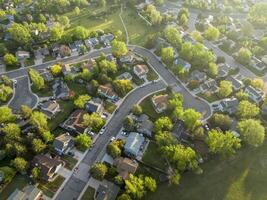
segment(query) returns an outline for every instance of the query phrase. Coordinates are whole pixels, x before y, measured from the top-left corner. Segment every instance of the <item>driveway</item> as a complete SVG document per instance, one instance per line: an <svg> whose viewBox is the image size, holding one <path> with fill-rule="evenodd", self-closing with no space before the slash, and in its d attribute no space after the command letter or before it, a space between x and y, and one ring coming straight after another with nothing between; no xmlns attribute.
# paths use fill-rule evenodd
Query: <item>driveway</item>
<svg viewBox="0 0 267 200"><path fill-rule="evenodd" d="M36 106L38 102L38 100L37 96L32 93L29 89L29 80L28 76L24 76L26 77L18 78L17 81L17 85L14 91L14 95L8 105L13 111L17 111L19 110L21 105L26 105L32 108Z"/></svg>

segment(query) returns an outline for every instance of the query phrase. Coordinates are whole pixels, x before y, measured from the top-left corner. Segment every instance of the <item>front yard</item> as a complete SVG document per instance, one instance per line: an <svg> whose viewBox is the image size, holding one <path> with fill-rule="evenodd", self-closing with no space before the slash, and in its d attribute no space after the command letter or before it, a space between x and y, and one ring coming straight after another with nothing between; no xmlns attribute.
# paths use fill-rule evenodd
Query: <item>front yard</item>
<svg viewBox="0 0 267 200"><path fill-rule="evenodd" d="M95 189L89 186L88 186L86 190L81 199L82 200L94 200Z"/></svg>
<svg viewBox="0 0 267 200"><path fill-rule="evenodd" d="M60 158L65 162L65 166L64 167L70 170L72 170L78 161L77 159L73 158L74 157L67 155L65 155Z"/></svg>
<svg viewBox="0 0 267 200"><path fill-rule="evenodd" d="M52 198L53 196L57 191L62 184L64 182L65 178L59 175L53 182L40 182L38 186L39 189L42 190L45 195Z"/></svg>

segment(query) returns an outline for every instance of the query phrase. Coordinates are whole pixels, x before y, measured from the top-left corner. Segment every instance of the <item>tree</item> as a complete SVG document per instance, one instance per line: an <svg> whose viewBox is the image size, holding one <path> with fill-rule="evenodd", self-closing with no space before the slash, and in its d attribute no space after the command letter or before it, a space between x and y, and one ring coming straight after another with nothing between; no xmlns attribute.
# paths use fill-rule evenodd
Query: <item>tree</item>
<svg viewBox="0 0 267 200"><path fill-rule="evenodd" d="M40 90L44 88L45 88L45 83L44 79L39 73L39 72L31 68L30 70L29 68L29 75L34 87L38 90Z"/></svg>
<svg viewBox="0 0 267 200"><path fill-rule="evenodd" d="M197 126L201 124L200 120L202 116L202 114L198 112L193 109L188 109L184 111L182 118L184 121L186 128L190 130L194 130Z"/></svg>
<svg viewBox="0 0 267 200"><path fill-rule="evenodd" d="M48 130L48 126L47 119L46 115L43 113L38 111L34 111L32 114L30 119L30 123L38 129L40 133L42 133Z"/></svg>
<svg viewBox="0 0 267 200"><path fill-rule="evenodd" d="M61 65L57 64L54 65L50 68L51 72L54 76L58 76L60 73L61 75L62 69Z"/></svg>
<svg viewBox="0 0 267 200"><path fill-rule="evenodd" d="M21 105L20 110L20 112L23 117L23 118L28 119L31 117L32 113L32 109L26 105Z"/></svg>
<svg viewBox="0 0 267 200"><path fill-rule="evenodd" d="M244 100L240 102L237 109L237 113L240 118L245 119L256 117L259 113L260 110L259 107L255 104L248 102L250 101Z"/></svg>
<svg viewBox="0 0 267 200"><path fill-rule="evenodd" d="M175 144L177 141L173 136L171 132L167 131L158 131L160 132L156 132L155 139L159 145L160 146L165 146L173 144Z"/></svg>
<svg viewBox="0 0 267 200"><path fill-rule="evenodd" d="M156 133L159 132L164 131L168 131L172 130L173 126L172 122L169 117L162 117L158 119L157 119L155 123L154 124L154 130Z"/></svg>
<svg viewBox="0 0 267 200"><path fill-rule="evenodd" d="M27 162L24 158L18 157L15 158L15 159L11 161L12 167L13 165L15 169L20 173L25 173L25 172L27 168Z"/></svg>
<svg viewBox="0 0 267 200"><path fill-rule="evenodd" d="M261 26L265 26L267 23L267 3L265 2L261 2L254 4L250 9L248 14L248 18L254 25Z"/></svg>
<svg viewBox="0 0 267 200"><path fill-rule="evenodd" d="M36 139L33 139L32 143L32 147L33 151L37 154L39 154L45 150L46 146L46 144L41 141L43 140L38 139L34 138Z"/></svg>
<svg viewBox="0 0 267 200"><path fill-rule="evenodd" d="M146 189L152 192L155 192L157 187L157 185L155 179L154 179L150 177L145 177L144 180L144 185Z"/></svg>
<svg viewBox="0 0 267 200"><path fill-rule="evenodd" d="M90 96L85 94L86 95L81 95L74 101L74 105L79 108L82 109L86 106L84 105L92 98Z"/></svg>
<svg viewBox="0 0 267 200"><path fill-rule="evenodd" d="M188 20L188 17L184 14L182 14L178 19L179 25L183 26L187 26L189 18Z"/></svg>
<svg viewBox="0 0 267 200"><path fill-rule="evenodd" d="M50 31L50 40L51 42L55 42L59 41L62 37L64 33L64 28L59 24L57 25L52 27L52 29Z"/></svg>
<svg viewBox="0 0 267 200"><path fill-rule="evenodd" d="M25 26L23 24L13 23L9 29L8 30L8 31L13 39L21 45L29 45L32 40L31 34L29 29Z"/></svg>
<svg viewBox="0 0 267 200"><path fill-rule="evenodd" d="M194 40L200 43L203 43L203 38L200 32L195 30L196 31L191 32L191 35Z"/></svg>
<svg viewBox="0 0 267 200"><path fill-rule="evenodd" d="M124 193L120 195L117 200L132 200L132 199L128 194Z"/></svg>
<svg viewBox="0 0 267 200"><path fill-rule="evenodd" d="M63 57L70 56L71 55L71 51L69 47L65 45L61 45L59 51L61 56Z"/></svg>
<svg viewBox="0 0 267 200"><path fill-rule="evenodd" d="M79 134L75 139L76 144L78 148L84 150L90 148L92 145L92 141L91 137L86 134Z"/></svg>
<svg viewBox="0 0 267 200"><path fill-rule="evenodd" d="M6 143L11 143L15 141L20 141L21 139L21 132L20 128L17 124L13 123L9 123L3 127L2 130L5 133L4 140Z"/></svg>
<svg viewBox="0 0 267 200"><path fill-rule="evenodd" d="M104 177L108 171L108 169L106 165L102 163L97 163L95 164L91 167L90 172L93 178L97 179L98 180L103 180L104 178Z"/></svg>
<svg viewBox="0 0 267 200"><path fill-rule="evenodd" d="M220 35L220 31L216 28L212 26L211 26L205 31L204 35L206 39L213 41L218 39Z"/></svg>
<svg viewBox="0 0 267 200"><path fill-rule="evenodd" d="M31 175L34 181L36 181L40 178L40 174L41 172L39 168L35 167L31 170Z"/></svg>
<svg viewBox="0 0 267 200"><path fill-rule="evenodd" d="M179 32L176 28L171 26L167 26L164 30L164 36L170 44L171 44L176 48L180 49L182 44L182 39Z"/></svg>
<svg viewBox="0 0 267 200"><path fill-rule="evenodd" d="M102 128L105 123L105 120L101 118L101 116L100 115L96 113L92 113L91 115L87 114L86 113L83 117L83 124L86 126L91 128L93 130L91 131L97 132Z"/></svg>
<svg viewBox="0 0 267 200"><path fill-rule="evenodd" d="M174 59L174 49L171 47L165 47L167 48L162 48L161 51L161 57L163 62L169 67L171 67L173 65Z"/></svg>
<svg viewBox="0 0 267 200"><path fill-rule="evenodd" d="M107 147L107 153L113 157L113 158L117 158L121 156L121 149L123 148L124 142L121 140L115 140L111 142Z"/></svg>
<svg viewBox="0 0 267 200"><path fill-rule="evenodd" d="M16 118L14 114L13 116L12 110L7 106L1 106L0 109L0 123L2 123L13 122Z"/></svg>
<svg viewBox="0 0 267 200"><path fill-rule="evenodd" d="M140 115L144 112L143 111L141 106L136 104L136 106L135 104L132 108L132 113L135 115Z"/></svg>
<svg viewBox="0 0 267 200"><path fill-rule="evenodd" d="M74 13L77 15L81 14L80 13L80 8L79 7L75 7L74 9Z"/></svg>
<svg viewBox="0 0 267 200"><path fill-rule="evenodd" d="M237 126L241 136L244 141L248 143L248 144L256 147L262 144L265 138L265 128L261 125L260 121L259 121L252 119L249 119L239 122Z"/></svg>
<svg viewBox="0 0 267 200"><path fill-rule="evenodd" d="M8 66L13 66L14 67L15 65L15 68L18 64L18 60L17 59L13 54L7 53L7 55L6 53L4 57L3 60L4 58L4 63Z"/></svg>
<svg viewBox="0 0 267 200"><path fill-rule="evenodd" d="M0 101L5 102L10 98L13 93L13 89L11 87L7 86L3 85L5 84L0 84Z"/></svg>
<svg viewBox="0 0 267 200"><path fill-rule="evenodd" d="M224 80L220 82L219 89L219 95L223 98L228 97L233 91L232 87L232 83L229 81Z"/></svg>
<svg viewBox="0 0 267 200"><path fill-rule="evenodd" d="M113 74L117 72L117 66L115 62L116 61L110 61L106 60L106 58L102 60L98 63L99 67L99 71L102 73L106 73L104 74L111 73Z"/></svg>
<svg viewBox="0 0 267 200"><path fill-rule="evenodd" d="M236 58L237 61L242 64L247 65L250 63L252 55L251 51L249 49L242 47L239 51Z"/></svg>
<svg viewBox="0 0 267 200"><path fill-rule="evenodd" d="M128 115L125 119L123 124L124 128L128 131L133 131L135 126L133 118L129 116Z"/></svg>
<svg viewBox="0 0 267 200"><path fill-rule="evenodd" d="M133 88L132 84L130 80L126 79L127 80L117 80L113 81L113 85L116 92L118 94L123 97L124 96L133 89Z"/></svg>
<svg viewBox="0 0 267 200"><path fill-rule="evenodd" d="M241 29L241 30L244 35L244 36L249 37L253 35L254 29L251 23L247 21L245 21L242 26Z"/></svg>
<svg viewBox="0 0 267 200"><path fill-rule="evenodd" d="M154 5L151 4L147 6L145 12L149 19L152 24L153 25L157 25L161 24L163 18L162 18L161 14L156 8Z"/></svg>
<svg viewBox="0 0 267 200"><path fill-rule="evenodd" d="M227 115L216 113L210 118L210 120L209 121L212 127L216 128L217 127L218 127L224 131L229 130L231 127L232 123L232 119Z"/></svg>
<svg viewBox="0 0 267 200"><path fill-rule="evenodd" d="M218 67L215 63L211 62L213 63L209 63L208 66L208 74L213 78L215 78L217 76L218 72Z"/></svg>
<svg viewBox="0 0 267 200"><path fill-rule="evenodd" d="M249 98L249 97L248 93L247 93L242 90L240 90L240 91L236 93L236 98L240 101L244 100L248 100Z"/></svg>
<svg viewBox="0 0 267 200"><path fill-rule="evenodd" d="M126 54L127 54L128 50L126 44L124 42L116 40L114 40L111 42L112 54L116 57L120 57Z"/></svg>
<svg viewBox="0 0 267 200"><path fill-rule="evenodd" d="M89 34L88 30L85 28L81 26L77 26L74 30L73 33L73 37L78 40L84 40L88 38Z"/></svg>
<svg viewBox="0 0 267 200"><path fill-rule="evenodd" d="M241 143L241 140L233 135L233 133L228 131L224 133L220 132L217 130L211 130L210 132L209 130L208 136L206 140L207 145L209 146L209 150L213 153L218 153L222 155L223 157L235 155L234 154L237 152L235 151L241 147L240 141Z"/></svg>
<svg viewBox="0 0 267 200"><path fill-rule="evenodd" d="M265 84L263 80L259 78L255 78L255 79L251 81L251 85L255 88L262 90L264 89L264 86Z"/></svg>

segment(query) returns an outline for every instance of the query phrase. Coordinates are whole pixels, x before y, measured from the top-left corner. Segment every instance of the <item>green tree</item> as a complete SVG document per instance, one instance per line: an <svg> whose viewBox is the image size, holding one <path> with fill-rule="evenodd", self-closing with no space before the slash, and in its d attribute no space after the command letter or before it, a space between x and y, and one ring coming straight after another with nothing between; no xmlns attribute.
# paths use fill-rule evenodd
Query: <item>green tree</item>
<svg viewBox="0 0 267 200"><path fill-rule="evenodd" d="M124 42L116 40L114 40L111 42L112 54L116 57L120 57L126 54L127 54L128 50L126 44Z"/></svg>
<svg viewBox="0 0 267 200"><path fill-rule="evenodd" d="M36 138L32 140L32 147L33 151L37 154L39 154L45 150L46 146L46 144L41 141L43 140L37 139Z"/></svg>
<svg viewBox="0 0 267 200"><path fill-rule="evenodd" d="M260 110L258 106L246 100L244 100L240 102L237 109L238 116L243 119L246 119L255 117L259 114Z"/></svg>
<svg viewBox="0 0 267 200"><path fill-rule="evenodd" d="M117 200L132 200L132 199L128 194L124 193L120 195Z"/></svg>
<svg viewBox="0 0 267 200"><path fill-rule="evenodd" d="M64 33L64 28L59 24L60 25L53 26L53 27L50 32L50 38L49 38L51 42L55 42L59 41L62 37Z"/></svg>
<svg viewBox="0 0 267 200"><path fill-rule="evenodd" d="M249 21L255 25L261 26L265 26L267 23L267 3L265 2L259 2L250 7L249 14L248 12L248 17Z"/></svg>
<svg viewBox="0 0 267 200"><path fill-rule="evenodd" d="M171 132L167 131L159 131L161 132L157 132L155 136L155 139L159 145L159 146L163 147L161 146L165 146L169 145L174 144L177 142L176 140L173 136Z"/></svg>
<svg viewBox="0 0 267 200"><path fill-rule="evenodd" d="M95 164L91 167L90 172L93 178L97 179L98 180L103 180L105 175L106 175L108 171L108 167L105 164L101 163L97 163Z"/></svg>
<svg viewBox="0 0 267 200"><path fill-rule="evenodd" d="M35 167L31 170L31 175L34 181L36 181L40 179L40 174L41 172L39 168Z"/></svg>
<svg viewBox="0 0 267 200"><path fill-rule="evenodd" d="M218 39L220 36L220 31L216 28L212 26L211 26L205 31L204 35L206 39L211 40L213 41Z"/></svg>
<svg viewBox="0 0 267 200"><path fill-rule="evenodd" d="M132 108L132 113L135 115L140 115L144 112L143 111L141 106L136 104L136 106L135 104Z"/></svg>
<svg viewBox="0 0 267 200"><path fill-rule="evenodd" d="M39 73L39 72L33 69L29 69L29 75L34 87L38 90L40 90L44 88L45 88L45 83L44 79Z"/></svg>
<svg viewBox="0 0 267 200"><path fill-rule="evenodd" d="M228 131L224 133L220 132L217 130L211 130L210 132L209 130L208 136L206 140L207 145L209 146L209 150L213 153L218 153L222 155L223 157L235 155L234 154L237 152L235 151L241 147L240 141L241 143L241 140L233 135L234 134Z"/></svg>
<svg viewBox="0 0 267 200"><path fill-rule="evenodd" d="M154 130L156 133L159 132L164 131L168 131L172 130L173 126L173 124L170 118L168 117L162 117L158 119L157 119L155 123L154 124Z"/></svg>
<svg viewBox="0 0 267 200"><path fill-rule="evenodd" d="M2 123L13 122L16 118L14 114L13 116L12 110L7 106L1 106L0 109L0 123Z"/></svg>
<svg viewBox="0 0 267 200"><path fill-rule="evenodd" d="M124 96L133 89L133 87L131 81L127 79L128 80L117 80L113 81L114 91L115 89L116 93L122 97Z"/></svg>
<svg viewBox="0 0 267 200"><path fill-rule="evenodd" d="M135 127L135 124L133 118L129 116L127 116L124 120L123 124L124 128L128 131L133 131Z"/></svg>
<svg viewBox="0 0 267 200"><path fill-rule="evenodd" d="M20 112L23 117L23 118L28 119L31 117L32 113L32 109L26 105L21 105L20 110Z"/></svg>
<svg viewBox="0 0 267 200"><path fill-rule="evenodd" d="M5 134L4 139L4 141L8 143L14 141L20 141L21 139L21 132L20 128L17 124L13 123L9 123L3 127L2 130Z"/></svg>
<svg viewBox="0 0 267 200"><path fill-rule="evenodd" d="M165 47L167 48L162 48L161 51L161 57L163 62L169 67L171 67L173 65L174 59L174 49L171 47Z"/></svg>
<svg viewBox="0 0 267 200"><path fill-rule="evenodd" d="M119 140L114 140L116 141L112 141L107 147L107 153L113 157L113 158L117 158L121 156L121 150L123 147L123 143L124 145L123 141Z"/></svg>
<svg viewBox="0 0 267 200"><path fill-rule="evenodd" d="M246 120L240 121L237 126L241 136L244 141L249 144L256 147L262 144L265 138L265 128L261 125L260 121L259 121L252 119L248 119Z"/></svg>
<svg viewBox="0 0 267 200"><path fill-rule="evenodd" d="M5 54L5 55L3 59L4 59L4 63L8 66L10 66L14 67L18 66L18 62L17 58L12 54L9 53Z"/></svg>
<svg viewBox="0 0 267 200"><path fill-rule="evenodd" d="M84 105L92 98L90 96L85 94L86 95L81 95L74 101L74 105L79 108L82 109L86 106Z"/></svg>
<svg viewBox="0 0 267 200"><path fill-rule="evenodd" d="M1 84L0 87L0 101L5 102L10 98L13 93L13 89L11 87L7 86L6 86L3 84Z"/></svg>
<svg viewBox="0 0 267 200"><path fill-rule="evenodd" d="M193 39L198 42L201 43L203 43L203 38L200 32L195 30L196 31L194 31L190 33Z"/></svg>
<svg viewBox="0 0 267 200"><path fill-rule="evenodd" d="M8 30L8 31L13 39L14 40L21 45L29 45L31 43L32 39L30 31L27 27L22 24L14 23L13 23L9 29Z"/></svg>
<svg viewBox="0 0 267 200"><path fill-rule="evenodd" d="M236 58L237 61L242 64L247 65L250 63L252 55L251 51L249 49L242 47L239 51Z"/></svg>
<svg viewBox="0 0 267 200"><path fill-rule="evenodd" d="M92 141L91 137L86 134L79 134L75 139L76 144L78 148L84 150L90 148L92 145Z"/></svg>
<svg viewBox="0 0 267 200"><path fill-rule="evenodd" d="M57 75L61 74L62 70L62 67L58 64L53 65L50 69L51 71L51 73L55 76L59 76Z"/></svg>
<svg viewBox="0 0 267 200"><path fill-rule="evenodd" d="M229 81L224 80L220 82L219 89L219 95L223 98L228 97L233 91L232 87L232 83Z"/></svg>
<svg viewBox="0 0 267 200"><path fill-rule="evenodd" d="M73 37L78 40L84 40L88 38L89 34L88 30L85 28L81 26L77 26L74 30L73 33Z"/></svg>
<svg viewBox="0 0 267 200"><path fill-rule="evenodd" d="M247 93L242 90L240 90L240 91L236 93L236 98L240 101L244 100L248 100L249 98L249 97L248 93Z"/></svg>
<svg viewBox="0 0 267 200"><path fill-rule="evenodd" d="M193 109L188 109L184 111L182 118L184 121L186 128L190 130L194 130L195 128L201 124L200 120L202 116L201 113L198 112Z"/></svg>
<svg viewBox="0 0 267 200"><path fill-rule="evenodd" d="M164 30L164 36L170 44L174 46L176 48L180 49L182 44L182 39L179 32L176 28L171 26L167 26Z"/></svg>
<svg viewBox="0 0 267 200"><path fill-rule="evenodd" d="M251 81L251 85L255 88L262 90L264 89L264 86L265 84L263 80L259 78L256 78Z"/></svg>
<svg viewBox="0 0 267 200"><path fill-rule="evenodd" d="M27 168L27 164L28 164L26 160L24 158L19 157L15 158L15 159L11 161L12 167L13 165L15 169L20 173L25 173L25 172Z"/></svg>
<svg viewBox="0 0 267 200"><path fill-rule="evenodd" d="M36 127L39 131L40 132L42 133L48 130L48 124L46 115L43 113L38 111L34 111L31 116L30 121L30 123Z"/></svg>
<svg viewBox="0 0 267 200"><path fill-rule="evenodd" d="M229 130L231 127L232 123L232 119L227 115L223 114L215 113L210 119L209 121L212 127L216 128L217 127L218 127L224 131Z"/></svg>
<svg viewBox="0 0 267 200"><path fill-rule="evenodd" d="M211 62L213 63L209 63L208 66L208 74L213 78L215 78L218 74L218 67L215 63Z"/></svg>

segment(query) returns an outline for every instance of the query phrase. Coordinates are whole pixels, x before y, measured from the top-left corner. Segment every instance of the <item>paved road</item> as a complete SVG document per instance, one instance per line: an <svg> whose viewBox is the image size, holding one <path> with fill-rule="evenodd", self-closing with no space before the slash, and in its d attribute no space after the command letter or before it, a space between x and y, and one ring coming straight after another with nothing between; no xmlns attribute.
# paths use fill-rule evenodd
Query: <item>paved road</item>
<svg viewBox="0 0 267 200"><path fill-rule="evenodd" d="M117 134L121 128L124 120L129 113L131 109L132 105L137 103L144 97L149 94L151 94L166 88L166 86L163 81L155 83L151 83L143 87L136 89L127 96L120 106L116 114L114 115L106 126L104 134L98 138L95 144L93 150L89 151L83 160L78 167L78 172L72 175L71 177L65 185L63 190L60 192L56 198L58 200L77 199L85 186L89 179L89 173L88 173L90 166L98 160L104 155L105 149L111 137Z"/></svg>
<svg viewBox="0 0 267 200"><path fill-rule="evenodd" d="M26 105L32 108L35 107L38 101L37 96L32 93L29 89L29 81L27 75L26 77L18 78L17 81L17 85L14 92L14 96L9 103L9 107L13 109L13 111L18 111L21 105Z"/></svg>

